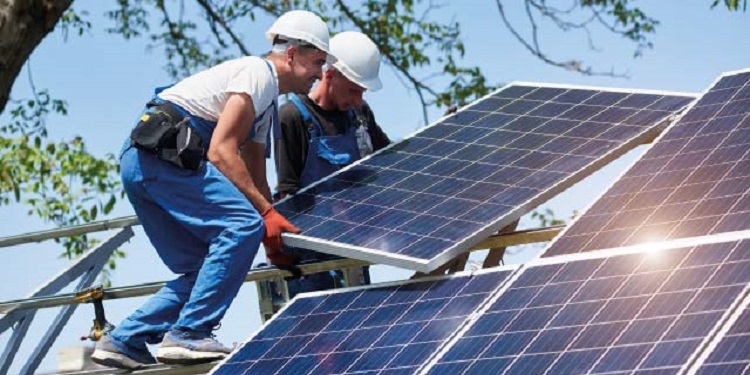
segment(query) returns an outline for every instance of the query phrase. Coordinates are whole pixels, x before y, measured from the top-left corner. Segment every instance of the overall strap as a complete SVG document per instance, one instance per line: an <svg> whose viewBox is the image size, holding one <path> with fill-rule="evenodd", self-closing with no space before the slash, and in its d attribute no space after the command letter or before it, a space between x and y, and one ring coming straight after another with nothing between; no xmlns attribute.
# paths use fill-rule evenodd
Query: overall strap
<svg viewBox="0 0 750 375"><path fill-rule="evenodd" d="M274 98L272 102L273 111L272 128L275 140L281 139L281 132L278 111L278 98ZM274 70L271 64L268 60L264 59L267 67L273 76Z"/></svg>
<svg viewBox="0 0 750 375"><path fill-rule="evenodd" d="M292 95L290 100L300 112L303 121L307 124L312 123L312 127L309 128L313 135L322 136L323 134L322 127L318 120L312 115L308 109L297 95Z"/></svg>
<svg viewBox="0 0 750 375"><path fill-rule="evenodd" d="M154 95L155 97L163 91L174 86L174 83L168 85L155 88L154 93Z"/></svg>
<svg viewBox="0 0 750 375"><path fill-rule="evenodd" d="M256 129L255 125L262 119L269 110L273 110L272 115L272 127L267 134L266 138L265 157L270 160L271 156L271 143L272 145L271 135L272 131L275 140L279 140L281 137L281 133L278 112L277 98L274 98L272 102L260 115L256 115L253 125L247 137L252 139L255 135ZM273 76L274 72L273 67L269 61L264 59L267 67Z"/></svg>

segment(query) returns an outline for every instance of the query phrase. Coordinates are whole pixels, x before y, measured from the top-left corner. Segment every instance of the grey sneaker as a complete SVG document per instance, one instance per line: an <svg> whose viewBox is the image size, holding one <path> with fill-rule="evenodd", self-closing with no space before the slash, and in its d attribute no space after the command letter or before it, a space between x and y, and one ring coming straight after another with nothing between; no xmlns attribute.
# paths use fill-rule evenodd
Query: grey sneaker
<svg viewBox="0 0 750 375"><path fill-rule="evenodd" d="M212 334L192 331L183 331L174 329L166 334L157 353L156 357L159 362L166 364L173 364L184 365L204 363L222 359L233 350L224 346L215 339Z"/></svg>
<svg viewBox="0 0 750 375"><path fill-rule="evenodd" d="M113 338L108 334L104 334L97 343L94 352L91 357L92 361L103 366L114 367L124 369L137 369L149 365L158 363L148 350L144 344L142 348L134 348L126 344L120 342Z"/></svg>

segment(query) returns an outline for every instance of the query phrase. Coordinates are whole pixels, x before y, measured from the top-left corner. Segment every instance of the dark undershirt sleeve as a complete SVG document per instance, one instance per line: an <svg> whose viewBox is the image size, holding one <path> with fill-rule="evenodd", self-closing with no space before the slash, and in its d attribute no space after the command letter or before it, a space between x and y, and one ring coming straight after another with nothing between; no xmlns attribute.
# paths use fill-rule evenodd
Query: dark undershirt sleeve
<svg viewBox="0 0 750 375"><path fill-rule="evenodd" d="M284 195L294 194L299 190L301 185L300 180L305 163L309 144L306 127L302 120L301 115L297 109L292 103L286 103L281 108L279 114L281 133L281 137L276 148L275 160L277 171L278 192Z"/></svg>
<svg viewBox="0 0 750 375"><path fill-rule="evenodd" d="M383 130L379 127L375 119L373 112L367 103L363 103L362 113L367 120L368 124L368 132L370 136L372 143L374 152L385 147L390 144L390 140Z"/></svg>

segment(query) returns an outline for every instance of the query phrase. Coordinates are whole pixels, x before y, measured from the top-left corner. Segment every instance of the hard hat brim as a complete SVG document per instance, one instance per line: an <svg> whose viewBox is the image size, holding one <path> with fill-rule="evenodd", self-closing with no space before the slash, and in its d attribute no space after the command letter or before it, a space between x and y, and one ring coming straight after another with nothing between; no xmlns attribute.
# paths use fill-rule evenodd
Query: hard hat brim
<svg viewBox="0 0 750 375"><path fill-rule="evenodd" d="M346 78L357 85L370 91L379 91L382 87L382 83L378 76L370 79L365 79L358 77L352 72L341 62L336 61L330 65L342 74Z"/></svg>
<svg viewBox="0 0 750 375"><path fill-rule="evenodd" d="M331 55L329 46L325 44L321 41L314 38L310 38L309 36L299 35L283 35L285 34L270 32L270 31L266 33L266 38L271 42L273 42L277 35L281 38L292 38L302 40L312 46L324 52L330 56ZM295 34L290 32L289 34Z"/></svg>
<svg viewBox="0 0 750 375"><path fill-rule="evenodd" d="M369 91L377 91L381 89L382 87L382 83L378 76L376 78L369 80L364 81L361 83L354 82L365 88Z"/></svg>

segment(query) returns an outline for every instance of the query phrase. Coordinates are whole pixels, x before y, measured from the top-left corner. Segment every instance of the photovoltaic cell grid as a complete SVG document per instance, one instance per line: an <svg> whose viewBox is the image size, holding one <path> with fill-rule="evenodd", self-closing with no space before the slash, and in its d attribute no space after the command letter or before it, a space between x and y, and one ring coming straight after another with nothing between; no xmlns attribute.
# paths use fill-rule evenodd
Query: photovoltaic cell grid
<svg viewBox="0 0 750 375"><path fill-rule="evenodd" d="M737 241L685 248L537 266L525 269L521 274L434 363L428 374L565 374L642 373L675 374L685 365L728 309L740 297L750 281L750 241Z"/></svg>
<svg viewBox="0 0 750 375"><path fill-rule="evenodd" d="M697 375L721 375L725 374L742 375L750 374L750 307L746 307L743 311L738 320L733 323L727 333L723 336L704 362L698 367Z"/></svg>
<svg viewBox="0 0 750 375"><path fill-rule="evenodd" d="M634 140L647 136L659 124L693 100L693 96L523 85L511 85L373 156L276 206L292 222L303 230L302 235L284 234L287 244L335 254L424 271L433 269L532 208L592 171L595 162L614 157L635 146Z"/></svg>
<svg viewBox="0 0 750 375"><path fill-rule="evenodd" d="M501 270L469 276L452 277L435 280L297 298L265 326L260 332L214 370L213 375L270 374L413 374L450 337L464 324L467 319L508 277L511 271Z"/></svg>
<svg viewBox="0 0 750 375"><path fill-rule="evenodd" d="M692 237L750 229L750 116L750 71L722 77L661 139L578 220L549 247L544 256L626 246L644 242Z"/></svg>

